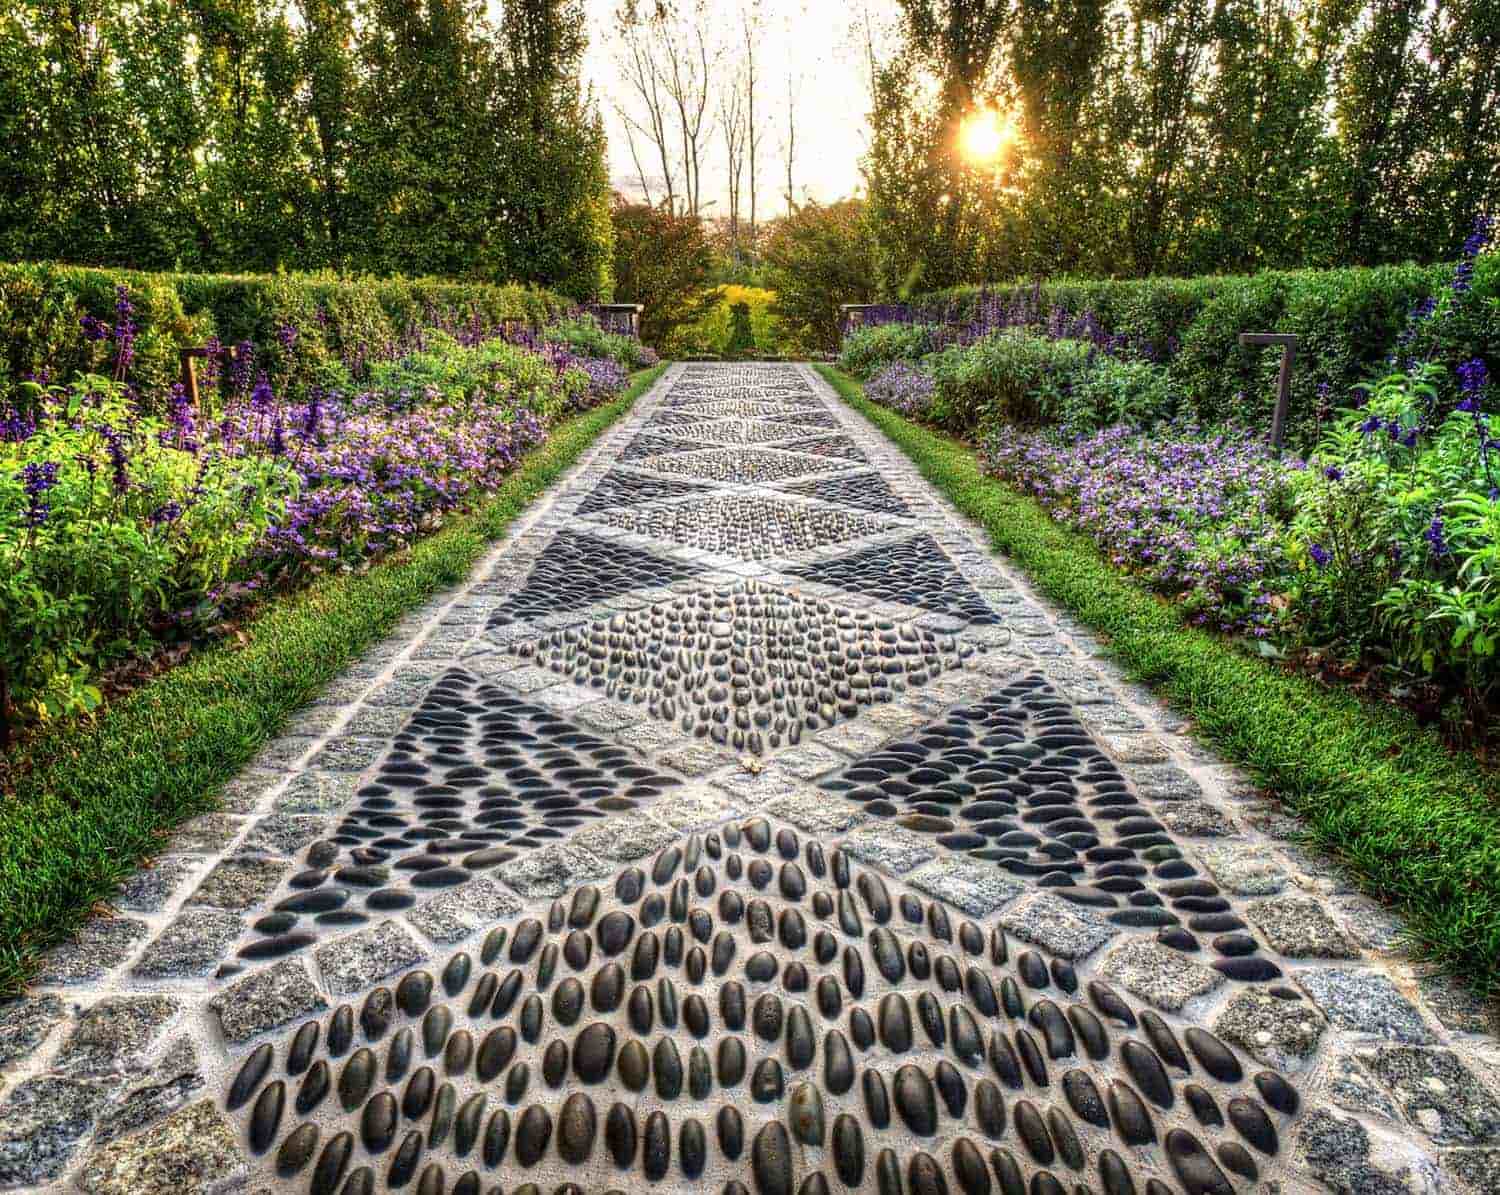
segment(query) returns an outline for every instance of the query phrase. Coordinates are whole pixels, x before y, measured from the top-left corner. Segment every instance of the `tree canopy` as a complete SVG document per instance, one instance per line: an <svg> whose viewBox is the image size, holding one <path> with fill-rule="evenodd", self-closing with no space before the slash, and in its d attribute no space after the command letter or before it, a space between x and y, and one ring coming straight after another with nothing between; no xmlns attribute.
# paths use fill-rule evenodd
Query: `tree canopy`
<svg viewBox="0 0 1500 1195"><path fill-rule="evenodd" d="M31 0L0 14L0 257L189 270L335 269L535 281L584 299L608 291L612 244L604 135L595 109L579 82L585 18L581 0L507 0L492 22L481 0Z"/></svg>
<svg viewBox="0 0 1500 1195"><path fill-rule="evenodd" d="M1479 213L1500 203L1500 6L1486 0L1149 0L900 0L898 52L874 71L871 147L865 163L882 290L935 289L961 282L1063 272L1108 276L1247 271L1276 266L1328 266L1455 256ZM974 162L960 153L960 127L977 110L994 109L1011 121L1015 137L996 162Z"/></svg>

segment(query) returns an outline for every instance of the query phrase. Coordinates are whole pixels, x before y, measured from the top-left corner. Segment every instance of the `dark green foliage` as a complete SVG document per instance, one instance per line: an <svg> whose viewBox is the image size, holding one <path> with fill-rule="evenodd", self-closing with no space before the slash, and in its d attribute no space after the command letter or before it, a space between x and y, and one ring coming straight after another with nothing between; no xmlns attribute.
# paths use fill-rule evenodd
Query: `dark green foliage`
<svg viewBox="0 0 1500 1195"><path fill-rule="evenodd" d="M1275 400L1279 352L1240 347L1238 334L1248 331L1289 332L1302 337L1293 382L1288 441L1307 451L1316 441L1320 418L1351 401L1354 386L1380 371L1395 348L1416 303L1445 291L1453 278L1452 264L1429 266L1406 265L1315 271L1266 271L1255 275L1108 281L1062 279L1040 284L992 288L962 287L925 297L917 305L937 318L957 322L969 320L986 301L1003 305L1024 301L1032 306L1039 327L1055 307L1074 317L1093 313L1105 333L1127 336L1133 351L1164 361L1186 412L1208 423L1236 419L1267 429ZM1500 331L1493 313L1500 300L1500 255L1478 257L1472 290L1455 298L1453 316L1444 323L1432 359L1453 368L1472 357L1484 358L1500 374ZM857 360L844 366L866 377Z"/></svg>
<svg viewBox="0 0 1500 1195"><path fill-rule="evenodd" d="M1002 422L1033 426L1063 422L1071 390L1090 372L1095 356L1091 346L1070 340L1051 340L1009 330L986 338L968 346L949 348L930 357L926 363L936 382L931 421L956 434L967 435L988 424Z"/></svg>
<svg viewBox="0 0 1500 1195"><path fill-rule="evenodd" d="M901 35L893 58L874 69L871 147L865 161L882 294L893 297L979 279L1067 273L1119 277L1434 261L1456 256L1477 214L1500 203L1500 10L1492 0L1429 4L1414 0L1174 0L1114 6L1095 0L899 0ZM958 150L961 122L975 107L997 107L1014 123L1015 139L996 162L967 162Z"/></svg>
<svg viewBox="0 0 1500 1195"><path fill-rule="evenodd" d="M1342 861L1369 892L1398 906L1421 949L1484 994L1500 984L1500 778L1469 753L1450 753L1438 737L1397 708L1378 705L1247 655L1219 637L1184 626L1179 612L1110 568L1087 538L1057 526L1035 502L982 475L968 448L927 431L866 400L848 378L820 366L843 396L896 443L963 514L983 525L996 549L1025 570L1040 591L1097 632L1107 651L1134 678L1152 685L1226 758L1243 766L1304 818L1311 838Z"/></svg>
<svg viewBox="0 0 1500 1195"><path fill-rule="evenodd" d="M643 304L641 339L652 346L664 346L674 331L706 315L717 303L720 291L710 283L715 257L702 221L693 217L676 215L664 207L620 203L613 211L615 297L618 302Z"/></svg>
<svg viewBox="0 0 1500 1195"><path fill-rule="evenodd" d="M84 314L112 322L117 284L128 286L139 330L135 359L127 379L147 398L162 398L180 373L178 350L216 336L227 345L251 340L275 383L297 385L324 380L327 371L366 354L372 356L437 316L456 323L474 318L489 328L514 319L539 326L557 316L567 305L557 296L526 287L389 278L342 279L332 275L250 275L162 274L65 266L0 263L0 324L7 332L0 354L0 407L21 377L49 368L55 380L66 380L83 371L108 371L102 348L86 340L79 323ZM299 332L290 351L278 344L277 331L283 326L295 327Z"/></svg>
<svg viewBox="0 0 1500 1195"><path fill-rule="evenodd" d="M803 342L828 351L838 348L841 304L870 302L875 296L875 248L865 216L865 203L853 198L825 206L809 203L775 224L764 249L765 285L776 293L774 310Z"/></svg>
<svg viewBox="0 0 1500 1195"><path fill-rule="evenodd" d="M743 301L732 304L730 311L731 319L730 334L725 354L731 358L739 358L747 354L754 346L755 342L750 320L750 308L748 303Z"/></svg>
<svg viewBox="0 0 1500 1195"><path fill-rule="evenodd" d="M163 270L338 270L540 282L580 300L608 292L611 245L603 130L578 81L585 18L579 0L512 0L492 20L479 0L159 0L44 0L0 14L0 258L56 260Z"/></svg>
<svg viewBox="0 0 1500 1195"><path fill-rule="evenodd" d="M61 939L161 846L164 834L184 818L213 809L217 791L325 685L429 598L461 581L495 538L660 376L660 367L637 376L626 396L558 427L477 513L452 520L441 532L363 573L334 575L273 604L245 628L245 645L208 650L107 708L90 728L68 727L28 742L9 760L11 781L0 809L0 885L8 896L0 905L0 994L18 992L39 950Z"/></svg>

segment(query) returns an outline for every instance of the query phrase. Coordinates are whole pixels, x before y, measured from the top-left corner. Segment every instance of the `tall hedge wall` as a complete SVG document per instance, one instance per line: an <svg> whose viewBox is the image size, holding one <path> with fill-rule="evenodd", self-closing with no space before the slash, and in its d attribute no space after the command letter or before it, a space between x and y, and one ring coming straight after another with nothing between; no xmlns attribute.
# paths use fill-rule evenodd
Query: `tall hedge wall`
<svg viewBox="0 0 1500 1195"><path fill-rule="evenodd" d="M490 326L514 319L540 325L568 309L568 299L530 287L398 278L344 277L331 274L241 275L158 273L61 265L0 263L0 401L24 377L49 367L57 379L107 367L103 351L84 336L81 320L86 315L114 324L117 286L126 286L138 331L128 379L146 396L163 392L180 374L178 350L215 336L228 345L247 340L255 345L257 366L268 371L278 383L303 384L317 380L326 365L380 356L423 323L479 321Z"/></svg>
<svg viewBox="0 0 1500 1195"><path fill-rule="evenodd" d="M1454 285L1453 264L1327 270L1269 271L1254 275L1130 280L1074 280L963 287L922 296L911 302L920 319L961 324L973 318L984 303L1034 307L1041 322L1057 307L1074 318L1092 312L1107 333L1126 335L1168 366L1190 409L1205 420L1239 419L1268 427L1275 398L1280 351L1240 347L1240 332L1273 331L1300 335L1299 358L1293 381L1289 439L1307 447L1321 404L1345 405L1355 384L1368 379L1390 355L1404 351L1400 340L1415 306ZM1454 366L1473 357L1486 358L1492 373L1500 373L1500 253L1479 256L1470 289L1459 295L1455 318L1444 322L1442 342L1422 354Z"/></svg>

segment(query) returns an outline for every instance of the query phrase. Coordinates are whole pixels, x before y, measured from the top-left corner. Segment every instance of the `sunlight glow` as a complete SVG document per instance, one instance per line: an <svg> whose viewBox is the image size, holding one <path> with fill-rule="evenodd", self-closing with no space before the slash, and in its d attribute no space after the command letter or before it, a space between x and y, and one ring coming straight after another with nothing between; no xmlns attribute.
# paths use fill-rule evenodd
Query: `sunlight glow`
<svg viewBox="0 0 1500 1195"><path fill-rule="evenodd" d="M974 111L963 120L959 134L960 151L970 163L977 165L991 165L999 161L1014 139L1016 132L1011 121L993 108L982 108Z"/></svg>

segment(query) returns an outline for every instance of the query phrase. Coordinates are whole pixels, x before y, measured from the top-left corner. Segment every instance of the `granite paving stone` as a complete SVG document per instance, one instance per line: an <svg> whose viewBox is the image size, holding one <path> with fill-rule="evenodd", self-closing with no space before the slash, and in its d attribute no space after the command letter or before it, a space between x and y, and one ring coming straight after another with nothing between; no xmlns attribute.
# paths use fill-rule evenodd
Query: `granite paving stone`
<svg viewBox="0 0 1500 1195"><path fill-rule="evenodd" d="M66 1018L67 1010L62 1000L54 994L24 996L0 1006L0 1076L10 1064L26 1058L42 1044L54 1028Z"/></svg>
<svg viewBox="0 0 1500 1195"><path fill-rule="evenodd" d="M345 995L366 989L378 981L427 958L429 953L395 920L386 920L375 926L330 941L316 950L315 959L324 982L335 995Z"/></svg>
<svg viewBox="0 0 1500 1195"><path fill-rule="evenodd" d="M31 1187L58 1176L71 1158L79 1142L92 1128L97 1111L106 1097L105 1087L100 1083L56 1075L44 1075L17 1085L0 1103L0 1187Z"/></svg>
<svg viewBox="0 0 1500 1195"><path fill-rule="evenodd" d="M1168 1011L1178 1012L1191 1001L1213 990L1224 982L1223 976L1176 951L1151 940L1137 938L1120 944L1108 953L1101 964L1101 972L1126 990Z"/></svg>
<svg viewBox="0 0 1500 1195"><path fill-rule="evenodd" d="M1352 959L1359 956L1359 950L1340 925L1336 922L1322 902L1308 897L1279 897L1251 902L1246 908L1247 915L1275 950L1290 958Z"/></svg>
<svg viewBox="0 0 1500 1195"><path fill-rule="evenodd" d="M1005 908L998 919L1004 927L1022 940L1039 945L1064 958L1075 960L1088 956L1110 941L1119 931L1096 913L1043 891L1024 896Z"/></svg>
<svg viewBox="0 0 1500 1195"><path fill-rule="evenodd" d="M144 950L131 968L132 974L140 978L162 979L211 974L241 934L244 923L241 917L231 912L205 907L190 907L183 910Z"/></svg>
<svg viewBox="0 0 1500 1195"><path fill-rule="evenodd" d="M158 1063L143 1077L112 1093L108 1102L99 1110L93 1144L103 1145L117 1138L134 1132L164 1118L193 1099L205 1094L207 1080L200 1065L196 1049L189 1038L182 1038L173 1044Z"/></svg>
<svg viewBox="0 0 1500 1195"><path fill-rule="evenodd" d="M243 1042L267 1030L279 1027L295 1019L327 1008L327 1002L300 959L285 959L269 967L236 980L224 988L210 1003L210 1008L217 1014L223 1034L230 1042Z"/></svg>
<svg viewBox="0 0 1500 1195"><path fill-rule="evenodd" d="M1197 856L1222 888L1237 895L1250 896L1264 896L1281 892L1287 884L1286 874L1273 858L1247 852L1236 843L1219 846L1197 848ZM1186 806L1179 806L1171 812L1179 814Z"/></svg>
<svg viewBox="0 0 1500 1195"><path fill-rule="evenodd" d="M1452 1051L1408 1046L1392 1046L1375 1050L1363 1056L1367 1066L1390 1090L1405 1115L1438 1145L1490 1145L1500 1141L1500 1104Z"/></svg>
<svg viewBox="0 0 1500 1195"><path fill-rule="evenodd" d="M246 1166L232 1127L211 1100L199 1100L155 1125L111 1144L91 1157L80 1176L78 1186L91 1195L184 1195L188 1192L211 1192L240 1172Z"/></svg>
<svg viewBox="0 0 1500 1195"><path fill-rule="evenodd" d="M907 872L935 858L937 852L925 836L883 821L874 821L855 827L842 841L843 849L851 856L898 874Z"/></svg>
<svg viewBox="0 0 1500 1195"><path fill-rule="evenodd" d="M49 950L43 955L33 980L42 985L74 985L97 980L125 961L150 934L148 924L127 916L97 916L84 923L71 940Z"/></svg>
<svg viewBox="0 0 1500 1195"><path fill-rule="evenodd" d="M947 856L933 861L908 874L905 879L912 887L937 897L973 916L986 916L1026 890L1024 885L978 861L962 857Z"/></svg>
<svg viewBox="0 0 1500 1195"><path fill-rule="evenodd" d="M1295 977L1332 1024L1360 1033L1408 1044L1427 1044L1434 1040L1432 1032L1414 1005L1406 999L1387 976L1377 971L1339 968L1301 970Z"/></svg>
<svg viewBox="0 0 1500 1195"><path fill-rule="evenodd" d="M522 906L517 898L501 886L487 879L476 878L418 904L408 915L410 922L433 941L443 943L459 941L481 928L490 926L519 912Z"/></svg>
<svg viewBox="0 0 1500 1195"><path fill-rule="evenodd" d="M193 818L179 825L172 835L167 848L168 853L216 853L223 850L240 832L244 823L241 819L225 814L212 813Z"/></svg>
<svg viewBox="0 0 1500 1195"><path fill-rule="evenodd" d="M99 1075L138 1069L141 1055L162 1032L179 1010L179 1001L165 995L112 996L93 1005L79 1017L61 1048L55 1064L58 1070L74 1076Z"/></svg>
<svg viewBox="0 0 1500 1195"><path fill-rule="evenodd" d="M275 891L290 869L290 864L283 860L249 856L235 856L221 860L211 869L189 898L188 904L210 906L231 911L243 911L261 904Z"/></svg>
<svg viewBox="0 0 1500 1195"><path fill-rule="evenodd" d="M149 863L123 881L110 902L115 908L130 912L154 913L161 911L202 865L197 859L184 856L166 856Z"/></svg>
<svg viewBox="0 0 1500 1195"><path fill-rule="evenodd" d="M1215 1033L1265 1063L1288 1071L1300 1069L1316 1052L1326 1028L1326 1021L1313 1004L1304 1000L1284 998L1259 988L1247 988L1236 992L1215 1018L1212 1026Z"/></svg>

